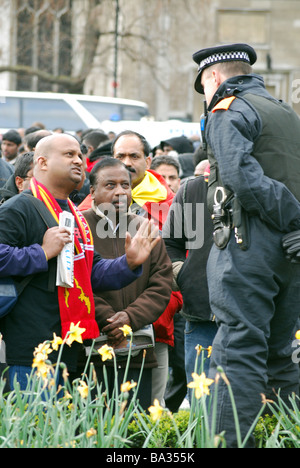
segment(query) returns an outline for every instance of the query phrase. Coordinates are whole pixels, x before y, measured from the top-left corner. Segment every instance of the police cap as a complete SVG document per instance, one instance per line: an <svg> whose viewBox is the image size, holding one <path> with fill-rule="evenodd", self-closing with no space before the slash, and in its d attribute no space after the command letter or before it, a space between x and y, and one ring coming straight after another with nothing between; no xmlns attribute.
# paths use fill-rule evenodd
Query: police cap
<svg viewBox="0 0 300 468"><path fill-rule="evenodd" d="M252 65L256 62L257 56L255 51L252 47L247 44L233 44L229 45L223 45L210 48L203 49L193 54L193 59L198 65L198 75L195 82L195 90L201 94L205 94L203 88L201 84L201 75L204 69L213 65L217 63L233 61L242 61Z"/></svg>

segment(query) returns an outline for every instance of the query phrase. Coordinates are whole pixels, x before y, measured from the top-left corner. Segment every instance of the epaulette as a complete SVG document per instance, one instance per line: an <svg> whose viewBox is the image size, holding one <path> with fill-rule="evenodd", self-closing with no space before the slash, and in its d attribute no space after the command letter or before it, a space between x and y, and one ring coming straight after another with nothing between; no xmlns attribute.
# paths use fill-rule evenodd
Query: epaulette
<svg viewBox="0 0 300 468"><path fill-rule="evenodd" d="M231 104L236 98L235 96L230 96L232 97L225 98L218 103L212 110L212 113L216 112L218 110L228 110Z"/></svg>

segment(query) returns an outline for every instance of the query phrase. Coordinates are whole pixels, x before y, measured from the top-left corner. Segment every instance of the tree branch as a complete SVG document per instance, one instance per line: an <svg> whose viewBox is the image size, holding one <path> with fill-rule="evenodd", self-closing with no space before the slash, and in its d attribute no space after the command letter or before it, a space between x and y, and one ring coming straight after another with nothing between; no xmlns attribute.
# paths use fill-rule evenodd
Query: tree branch
<svg viewBox="0 0 300 468"><path fill-rule="evenodd" d="M68 76L64 75L55 76L51 74L41 70L35 69L32 67L24 65L18 65L12 66L9 65L5 66L0 66L0 73L6 72L17 73L22 73L26 74L30 76L36 76L40 78L49 83L63 85L67 87L71 92L75 92L83 87L87 74L77 77Z"/></svg>

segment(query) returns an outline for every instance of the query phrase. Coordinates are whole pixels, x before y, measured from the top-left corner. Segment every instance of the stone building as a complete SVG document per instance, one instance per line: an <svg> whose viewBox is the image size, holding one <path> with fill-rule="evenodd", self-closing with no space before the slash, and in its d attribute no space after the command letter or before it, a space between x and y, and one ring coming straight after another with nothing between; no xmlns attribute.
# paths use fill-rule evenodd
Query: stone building
<svg viewBox="0 0 300 468"><path fill-rule="evenodd" d="M0 56L0 67L21 64L45 71L51 75L69 75L83 79L69 89L59 84L51 84L42 78L21 73L0 72L0 85L2 89L15 89L49 91L80 91L85 93L130 98L147 102L151 112L157 120L165 120L171 117L188 118L198 122L202 109L202 98L192 89L196 73L196 66L192 60L192 54L200 48L218 44L234 42L247 42L254 46L258 54L258 60L253 71L264 76L267 87L273 95L292 104L300 115L300 56L299 51L300 29L300 1L294 0L83 0L0 0L0 25L1 33Z"/></svg>

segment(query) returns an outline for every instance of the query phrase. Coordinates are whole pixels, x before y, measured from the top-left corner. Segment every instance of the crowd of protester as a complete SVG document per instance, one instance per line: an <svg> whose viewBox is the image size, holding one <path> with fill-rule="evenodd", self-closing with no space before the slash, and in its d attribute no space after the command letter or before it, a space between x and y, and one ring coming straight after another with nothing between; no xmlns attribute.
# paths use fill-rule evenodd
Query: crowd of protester
<svg viewBox="0 0 300 468"><path fill-rule="evenodd" d="M143 366L139 390L140 404L147 409L152 401L175 412L190 395L186 389L205 385L206 377L197 373L209 370L209 384L217 395L213 426L231 448L238 446L236 419L228 389L230 383L239 420L239 429L246 446L255 447L251 429L260 410L262 401L280 401L287 408L298 405L291 397L299 398L299 360L295 359L293 348L299 326L300 192L299 117L290 106L268 94L262 77L251 70L257 59L256 51L248 44L230 44L200 50L192 56L199 67L194 89L205 98L205 114L201 122L202 140L184 137L167 138L151 148L144 136L131 130L116 135L90 129L72 136L59 129L50 132L38 123L21 133L13 129L2 136L0 166L0 280L10 275L20 284L22 276L29 279L12 311L0 323L6 349L5 359L8 366L10 387L17 381L22 388L26 388L34 346L61 333L63 340L73 322L81 325L84 341L64 350L62 357L67 366L71 380L82 375L89 340L95 339L98 346L106 342L116 355L117 377L121 383L128 356L127 339L122 332L132 330L133 350L128 369L128 379L135 381ZM62 251L74 239L74 283L55 282ZM92 355L99 383L106 380L110 388L114 380L114 370L109 363L105 380L100 354ZM69 230L57 225L62 211L71 212L75 225L72 239ZM200 368L196 368L199 345L206 354ZM56 353L51 353L49 359L55 361ZM41 213L45 208L51 220Z"/></svg>
<svg viewBox="0 0 300 468"><path fill-rule="evenodd" d="M146 407L156 399L174 412L182 406L188 406L187 383L191 381L191 370L196 358L195 341L188 349L188 368L185 358L185 330L195 323L195 316L191 317L185 304L186 294L181 292L176 281L179 269L177 259L172 257L174 245L168 246L169 236L163 235L165 223L169 224L170 208L181 194L188 181L198 179L204 184L204 194L207 183L208 163L199 138L176 137L160 142L155 148L151 148L143 136L133 131L126 131L118 135L111 132L107 134L100 129L89 129L72 136L80 146L82 161L82 179L70 193L69 198L88 221L93 235L96 251L104 258L114 258L124 254L124 233L120 227L126 214L125 232L133 220L152 219L159 228L161 243L153 249L150 256L143 266L143 274L132 284L118 290L93 291L97 323L102 334L107 334L110 343L117 349L121 341L119 329L127 323L135 332L149 325L153 326L154 347L147 350L139 397L142 405ZM70 137L63 129L47 130L42 123L37 122L27 129L12 129L2 135L0 166L0 209L8 207L7 202L17 195L32 192L31 182L36 176L36 162L41 140L52 138L56 135ZM137 381L144 353L136 351L137 355L132 356L130 367L130 378ZM0 359L2 369L10 362L9 349L5 345L5 339L2 343ZM84 367L85 350L82 346L73 375L80 375ZM121 382L126 361L121 354L117 356L119 377ZM101 358L93 355L99 380L103 379ZM181 237L178 241L178 251L186 258L189 253ZM105 224L106 238L97 232L100 220ZM213 333L209 332L206 347L212 344ZM101 210L102 205L111 206L113 214L108 210ZM208 306L200 296L195 302L203 301L203 310ZM186 278L191 273L187 264ZM3 330L9 327L2 320ZM126 199L125 203L119 201L122 196ZM186 262L180 261L180 267Z"/></svg>

